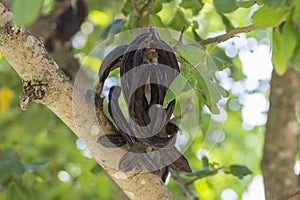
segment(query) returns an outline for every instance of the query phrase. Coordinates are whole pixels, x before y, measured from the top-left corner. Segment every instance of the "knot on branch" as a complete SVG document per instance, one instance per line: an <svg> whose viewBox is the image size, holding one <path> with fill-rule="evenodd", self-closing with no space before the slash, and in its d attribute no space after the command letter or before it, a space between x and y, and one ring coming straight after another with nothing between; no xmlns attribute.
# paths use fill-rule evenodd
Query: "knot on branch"
<svg viewBox="0 0 300 200"><path fill-rule="evenodd" d="M42 100L44 98L48 86L49 85L41 80L32 79L34 80L24 81L23 79L23 93L20 97L19 102L20 100L20 105L22 110L26 110L27 108L27 104L32 101L38 100Z"/></svg>
<svg viewBox="0 0 300 200"><path fill-rule="evenodd" d="M10 24L12 17L12 13L9 11L8 10L1 2L0 5L0 28L2 28Z"/></svg>

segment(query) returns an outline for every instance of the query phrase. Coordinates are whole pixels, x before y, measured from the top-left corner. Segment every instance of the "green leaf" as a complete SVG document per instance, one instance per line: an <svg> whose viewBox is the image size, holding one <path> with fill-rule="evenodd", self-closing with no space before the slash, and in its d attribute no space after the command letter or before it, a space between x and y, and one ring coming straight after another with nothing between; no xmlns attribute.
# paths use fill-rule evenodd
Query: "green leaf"
<svg viewBox="0 0 300 200"><path fill-rule="evenodd" d="M25 172L25 168L23 164L21 162L14 160L10 160L6 158L7 159L1 159L0 168L0 183L6 182L8 178L15 175L16 176L24 173Z"/></svg>
<svg viewBox="0 0 300 200"><path fill-rule="evenodd" d="M267 6L271 8L278 8L284 6L285 2L285 0L262 0L263 3Z"/></svg>
<svg viewBox="0 0 300 200"><path fill-rule="evenodd" d="M295 1L295 4L293 14L293 22L296 23L298 28L300 27L300 1Z"/></svg>
<svg viewBox="0 0 300 200"><path fill-rule="evenodd" d="M49 158L40 158L38 159L32 163L28 164L25 165L25 169L29 172L42 172L47 170L45 166L46 164L50 162L51 159Z"/></svg>
<svg viewBox="0 0 300 200"><path fill-rule="evenodd" d="M198 170L188 174L187 172L186 176L200 177L204 176L209 173L210 173L210 172L209 168L205 168L205 169Z"/></svg>
<svg viewBox="0 0 300 200"><path fill-rule="evenodd" d="M230 67L232 66L232 63L229 62L219 57L215 56L211 56L212 59L220 71Z"/></svg>
<svg viewBox="0 0 300 200"><path fill-rule="evenodd" d="M131 0L127 0L123 6L122 10L121 11L126 17L131 11L132 13L132 8L133 10L132 5L132 1Z"/></svg>
<svg viewBox="0 0 300 200"><path fill-rule="evenodd" d="M166 25L164 24L159 16L155 14L150 14L150 21L152 26L159 27L166 27Z"/></svg>
<svg viewBox="0 0 300 200"><path fill-rule="evenodd" d="M44 165L48 164L51 160L51 158L45 157L40 157L42 158L38 158L38 159L34 161L35 164Z"/></svg>
<svg viewBox="0 0 300 200"><path fill-rule="evenodd" d="M43 0L32 0L28 1L20 0L14 0L12 3L12 8L11 6L12 11L14 14L14 19L15 23L25 25L25 26L30 25L33 21L37 19L40 13L41 8Z"/></svg>
<svg viewBox="0 0 300 200"><path fill-rule="evenodd" d="M108 26L104 28L100 36L100 38L106 38L114 35L120 32L120 31L124 25L123 20L121 19L115 19L117 20L113 20Z"/></svg>
<svg viewBox="0 0 300 200"><path fill-rule="evenodd" d="M195 86L198 94L199 92L199 102L199 106L203 104L203 99L205 99L205 103L209 108L212 113L219 113L219 110L216 104L222 97L228 96L228 92L223 88L221 87L215 82L210 79L209 76L213 77L215 73L218 69L213 59L210 58L202 48L197 47L183 44L179 44L176 49L176 53L178 53L180 57L187 61L191 66L189 69L193 77L196 81ZM185 77L186 79L190 79L192 77ZM200 99L201 95L204 97Z"/></svg>
<svg viewBox="0 0 300 200"><path fill-rule="evenodd" d="M248 1L239 1L238 4L239 7L248 8L249 8L255 4L256 2L256 0L250 0Z"/></svg>
<svg viewBox="0 0 300 200"><path fill-rule="evenodd" d="M223 14L219 12L218 14L221 16L224 26L225 24L226 32L228 32L234 29L234 27L229 19Z"/></svg>
<svg viewBox="0 0 300 200"><path fill-rule="evenodd" d="M267 6L263 6L259 8L252 16L253 23L257 26L264 27L268 27L277 26L286 20L288 13L289 15L288 9L287 7L283 7L275 9L271 8Z"/></svg>
<svg viewBox="0 0 300 200"><path fill-rule="evenodd" d="M8 187L7 194L7 199L10 200L27 200L34 199L32 194L31 193L29 188L24 185L21 184L16 182L14 182Z"/></svg>
<svg viewBox="0 0 300 200"><path fill-rule="evenodd" d="M283 29L281 34L280 29L280 27L275 28L274 32L273 33L273 44L272 59L274 66L276 72L280 75L284 74L287 68L288 64L289 61L293 58L298 41L298 36L296 31L293 26L291 16L287 22L285 22Z"/></svg>
<svg viewBox="0 0 300 200"><path fill-rule="evenodd" d="M131 12L128 16L127 18L128 18L127 22L129 26L129 28L136 28L137 26L137 18L135 12Z"/></svg>
<svg viewBox="0 0 300 200"><path fill-rule="evenodd" d="M150 13L155 14L162 10L162 0L155 0L154 2L150 4L149 9Z"/></svg>
<svg viewBox="0 0 300 200"><path fill-rule="evenodd" d="M195 40L197 42L199 42L203 40L199 35L194 28L192 28L192 32Z"/></svg>
<svg viewBox="0 0 300 200"><path fill-rule="evenodd" d="M292 65L293 69L294 69L300 72L300 47L299 42L298 40L298 44L294 53L294 55L292 59Z"/></svg>
<svg viewBox="0 0 300 200"><path fill-rule="evenodd" d="M228 13L233 11L237 9L238 7L237 1L235 0L213 0L214 5L217 11L223 13Z"/></svg>
<svg viewBox="0 0 300 200"><path fill-rule="evenodd" d="M90 170L91 173L93 174L97 174L102 172L103 170L103 169L97 162Z"/></svg>
<svg viewBox="0 0 300 200"><path fill-rule="evenodd" d="M179 9L178 8L174 16L168 25L174 29L180 31L182 30L182 28L187 26L188 24L189 26L189 22L186 18L184 13Z"/></svg>
<svg viewBox="0 0 300 200"><path fill-rule="evenodd" d="M207 55L206 52L201 48L189 45L183 44L181 44L177 46L176 51L182 58L188 62L193 66L196 67L203 63L203 58L204 60ZM204 70L203 72L205 72Z"/></svg>
<svg viewBox="0 0 300 200"><path fill-rule="evenodd" d="M203 156L201 160L202 162L202 168L204 169L205 168L209 168L209 161L207 157L205 156Z"/></svg>
<svg viewBox="0 0 300 200"><path fill-rule="evenodd" d="M214 77L214 74L218 69L216 65L209 55L206 52L203 48L195 46L183 44L179 44L176 48L176 53L178 53L181 58L182 58L195 68L197 68L200 72L209 76L210 77Z"/></svg>
<svg viewBox="0 0 300 200"><path fill-rule="evenodd" d="M182 7L186 9L188 9L192 10L192 13L194 16L199 14L200 10L202 9L204 5L201 0L183 0L180 5Z"/></svg>
<svg viewBox="0 0 300 200"><path fill-rule="evenodd" d="M216 104L222 97L226 97L228 96L228 92L223 88L203 74L198 70L194 68L192 69L192 73L194 77L197 81L196 85L198 89L199 93L202 90L206 101L205 103L208 107L212 113L216 114L220 112L219 111L216 105Z"/></svg>
<svg viewBox="0 0 300 200"><path fill-rule="evenodd" d="M239 178L240 179L241 179L245 176L252 174L252 172L247 166L243 165L230 165L229 168L230 171L225 173L229 173Z"/></svg>
<svg viewBox="0 0 300 200"><path fill-rule="evenodd" d="M25 165L25 167L26 171L31 172L42 172L46 171L46 170L45 166L41 165L40 165L33 163L34 164L29 164Z"/></svg>

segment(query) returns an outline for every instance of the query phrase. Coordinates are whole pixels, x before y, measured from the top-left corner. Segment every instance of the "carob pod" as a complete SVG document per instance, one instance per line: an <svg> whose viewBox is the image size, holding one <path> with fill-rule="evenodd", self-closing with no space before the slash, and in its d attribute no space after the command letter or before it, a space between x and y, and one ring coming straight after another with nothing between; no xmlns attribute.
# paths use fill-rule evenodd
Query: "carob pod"
<svg viewBox="0 0 300 200"><path fill-rule="evenodd" d="M157 163L168 165L176 171L192 172L186 159L174 146L178 129L176 125L169 121L175 106L175 100L171 101L165 110L162 107L163 103L168 87L180 72L179 68L175 55L172 50L159 36L156 30L151 27L150 32L141 34L129 45L123 45L119 46L109 53L103 61L99 71L99 81L98 85L102 86L110 71L120 66L121 87L114 86L110 89L109 96L109 112L118 129L119 134L111 134L101 137L99 141L103 146L110 147L118 147L127 143L131 146L128 151L121 159L119 163L120 170L127 171L133 170L135 166L141 163L150 171L157 169ZM125 100L127 104L131 121L128 123L119 107L118 100L122 89ZM163 153L157 158L151 158L147 155L146 151L149 146L156 150L160 149ZM150 124L151 120L155 120L153 127L158 133L147 138L147 132L152 130L142 128ZM150 119L149 113L152 108L152 112L157 113L155 118ZM147 98L147 94L146 87L150 88L150 98ZM163 67L171 67L173 70L167 72ZM164 178L168 170L165 167L163 170ZM175 161L171 162L174 157L178 157ZM108 144L110 141L112 145Z"/></svg>

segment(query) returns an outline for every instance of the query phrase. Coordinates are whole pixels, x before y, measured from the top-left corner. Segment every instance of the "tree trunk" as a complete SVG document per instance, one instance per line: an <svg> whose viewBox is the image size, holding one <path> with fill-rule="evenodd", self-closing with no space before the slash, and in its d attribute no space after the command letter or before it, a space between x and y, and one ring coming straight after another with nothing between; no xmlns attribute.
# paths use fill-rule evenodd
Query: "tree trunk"
<svg viewBox="0 0 300 200"><path fill-rule="evenodd" d="M279 196L297 186L297 177L293 171L297 151L298 135L297 106L299 86L300 82L299 73L290 68L289 68L283 76L278 76L274 71L273 73L271 83L270 102L270 106L268 114L268 120L266 125L265 140L262 163L262 169L264 180L266 199L271 199Z"/></svg>

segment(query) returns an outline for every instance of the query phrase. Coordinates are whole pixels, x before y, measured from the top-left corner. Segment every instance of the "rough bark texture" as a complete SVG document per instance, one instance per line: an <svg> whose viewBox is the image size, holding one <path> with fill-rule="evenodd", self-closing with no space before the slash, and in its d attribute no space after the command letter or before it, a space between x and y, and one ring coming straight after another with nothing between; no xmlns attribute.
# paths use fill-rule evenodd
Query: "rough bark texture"
<svg viewBox="0 0 300 200"><path fill-rule="evenodd" d="M274 71L273 73L271 82L270 105L268 115L268 119L266 127L265 140L262 164L262 169L264 180L266 196L266 199L277 197L297 186L297 177L294 173L294 166L297 150L298 136L297 108L296 110L300 80L299 73L289 68L283 76L278 76Z"/></svg>
<svg viewBox="0 0 300 200"><path fill-rule="evenodd" d="M16 71L24 82L24 87L25 91L21 98L21 104L25 107L28 101L32 100L46 106L56 114L85 144L93 157L97 161L128 196L130 199L176 199L165 186L161 179L155 175L150 173L136 174L138 173L127 173L121 172L104 164L109 162L111 166L117 166L119 158L125 153L118 149L107 149L100 146L97 141L100 134L111 133L112 127L102 112L99 123L95 117L94 106L93 101L88 98L73 86L70 81L60 69L54 61L48 55L42 43L20 27L15 27L10 25L11 15L2 3L0 3L0 52L4 57Z"/></svg>

